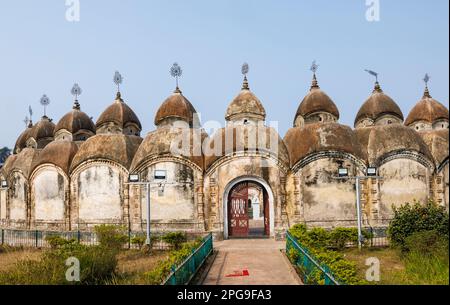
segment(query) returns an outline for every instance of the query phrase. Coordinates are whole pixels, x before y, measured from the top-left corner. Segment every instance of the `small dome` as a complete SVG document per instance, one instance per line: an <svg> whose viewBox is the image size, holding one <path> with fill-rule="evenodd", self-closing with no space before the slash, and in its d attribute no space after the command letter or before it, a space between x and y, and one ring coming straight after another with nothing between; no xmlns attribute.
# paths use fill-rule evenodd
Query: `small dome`
<svg viewBox="0 0 450 305"><path fill-rule="evenodd" d="M277 157L286 167L289 167L289 153L283 141L276 130L272 127L253 125L230 125L216 131L216 133L208 139L204 146L205 169L209 168L212 164L224 156L240 152L257 151L262 154L270 154ZM271 145L271 139L277 139L277 145ZM218 147L221 151L215 151ZM218 144L216 149L216 143Z"/></svg>
<svg viewBox="0 0 450 305"><path fill-rule="evenodd" d="M81 144L72 162L71 171L84 162L88 160L104 159L112 161L122 165L127 169L129 169L135 154L142 141L142 138L135 136L129 136L121 134L97 134Z"/></svg>
<svg viewBox="0 0 450 305"><path fill-rule="evenodd" d="M389 125L375 126L371 128L356 129L355 131L362 148L364 149L368 157L369 165L376 165L380 158L394 152L408 150L417 152L425 156L432 162L433 158L427 146L419 134L419 133L410 128L400 124Z"/></svg>
<svg viewBox="0 0 450 305"><path fill-rule="evenodd" d="M336 117L336 119L339 119L339 112L336 105L326 93L321 90L317 82L316 76L314 74L313 83L308 94L304 98L299 106L295 117L297 118L300 115L304 117L316 112L324 112L329 113Z"/></svg>
<svg viewBox="0 0 450 305"><path fill-rule="evenodd" d="M59 131L64 129L71 133L71 134L75 134L80 131L83 130L94 133L95 135L96 130L95 125L89 116L85 113L81 111L79 105L76 100L75 107L74 105L73 110L66 114L60 119L55 128L55 135Z"/></svg>
<svg viewBox="0 0 450 305"><path fill-rule="evenodd" d="M403 116L402 112L399 107L392 98L391 98L383 92L378 82L377 82L374 90L370 97L366 101L361 107L356 117L355 122L355 127L359 121L363 119L368 118L375 121L380 117L385 114L389 114L393 115L397 117L401 120L403 120Z"/></svg>
<svg viewBox="0 0 450 305"><path fill-rule="evenodd" d="M202 129L190 129L178 128L167 126L165 126L152 132L150 132L139 147L133 160L131 168L133 171L137 169L146 161L155 157L173 156L177 156L182 158L186 158L198 166L203 170L203 163L202 144L207 135ZM181 151L181 144L177 147L173 147L174 143L177 143L177 139L182 139L186 142L189 141L189 147L185 147L189 150ZM175 149L180 149L179 154L174 154Z"/></svg>
<svg viewBox="0 0 450 305"><path fill-rule="evenodd" d="M18 138L15 145L13 152L13 153L17 153L21 150L26 147L28 139L30 138L33 125L31 121L30 121L27 128L21 134Z"/></svg>
<svg viewBox="0 0 450 305"><path fill-rule="evenodd" d="M73 158L78 150L78 146L74 142L66 141L54 141L49 144L40 152L38 156L33 163L32 167L32 171L37 167L43 164L52 164L61 168L67 175L69 172L70 166Z"/></svg>
<svg viewBox="0 0 450 305"><path fill-rule="evenodd" d="M10 155L5 161L2 168L1 167L1 171L5 178L8 178L9 175L12 169L13 169L14 163L17 158L18 154L13 154L15 155Z"/></svg>
<svg viewBox="0 0 450 305"><path fill-rule="evenodd" d="M29 137L29 138L33 138L35 140L37 144L37 148L40 149L44 148L45 146L53 140L54 135L55 125L47 116L43 116L41 120L35 124L30 132Z"/></svg>
<svg viewBox="0 0 450 305"><path fill-rule="evenodd" d="M445 120L449 120L449 112L447 108L436 100L432 98L429 92L427 87L426 89L423 98L413 107L405 121L405 125L409 126L415 122L420 121L424 121L431 124L441 119Z"/></svg>
<svg viewBox="0 0 450 305"><path fill-rule="evenodd" d="M31 148L24 148L21 152L8 158L6 164L5 162L4 171L7 176L12 172L16 170L20 171L26 178L29 178L33 162L37 159L39 155L39 151L35 149Z"/></svg>
<svg viewBox="0 0 450 305"><path fill-rule="evenodd" d="M442 129L440 130L435 130L423 131L419 132L419 134L427 145L434 159L436 166L441 165L449 156L449 129Z"/></svg>
<svg viewBox="0 0 450 305"><path fill-rule="evenodd" d="M194 117L197 113L195 109L188 99L184 97L181 91L177 88L174 93L165 100L159 108L155 117L155 125L160 125L164 120L168 118L172 118L182 120L186 122L192 127L194 122Z"/></svg>
<svg viewBox="0 0 450 305"><path fill-rule="evenodd" d="M122 129L126 128L128 124L134 124L138 127L139 131L143 129L137 115L133 111L123 100L121 96L120 92L118 92L115 101L102 113L98 119L96 124L97 130L103 125L108 123L112 123L118 126Z"/></svg>
<svg viewBox="0 0 450 305"><path fill-rule="evenodd" d="M337 151L349 153L362 160L367 159L359 144L358 140L355 133L350 127L333 122L328 122L324 123L317 123L305 125L304 127L296 127L289 129L284 139L290 155L291 167L307 156L315 153L327 151Z"/></svg>
<svg viewBox="0 0 450 305"><path fill-rule="evenodd" d="M258 120L265 120L266 113L264 108L262 104L258 98L251 92L248 86L247 78L244 78L244 82L243 87L237 97L235 97L228 107L226 113L225 120L229 121L246 117L254 118Z"/></svg>

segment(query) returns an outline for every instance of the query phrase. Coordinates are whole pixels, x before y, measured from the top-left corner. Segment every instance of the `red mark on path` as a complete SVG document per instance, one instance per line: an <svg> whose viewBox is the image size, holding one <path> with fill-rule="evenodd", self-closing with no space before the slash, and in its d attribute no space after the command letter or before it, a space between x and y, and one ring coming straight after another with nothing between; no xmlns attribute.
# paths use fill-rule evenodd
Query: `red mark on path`
<svg viewBox="0 0 450 305"><path fill-rule="evenodd" d="M234 277L249 276L249 271L246 269L245 269L241 271L235 271L231 274L226 275L225 277Z"/></svg>

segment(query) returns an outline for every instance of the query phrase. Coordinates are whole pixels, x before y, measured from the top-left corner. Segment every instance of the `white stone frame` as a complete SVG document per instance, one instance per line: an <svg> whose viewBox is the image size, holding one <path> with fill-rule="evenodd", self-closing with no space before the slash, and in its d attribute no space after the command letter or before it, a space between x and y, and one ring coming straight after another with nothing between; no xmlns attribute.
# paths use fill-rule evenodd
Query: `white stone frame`
<svg viewBox="0 0 450 305"><path fill-rule="evenodd" d="M223 221L224 229L223 233L224 235L224 239L229 239L228 232L228 196L233 187L242 182L247 181L255 182L259 184L264 187L268 194L269 204L270 237L275 237L275 221L274 216L275 218L274 203L274 197L272 189L268 183L263 179L259 177L253 176L241 176L234 179L229 182L225 188L224 192L223 201Z"/></svg>

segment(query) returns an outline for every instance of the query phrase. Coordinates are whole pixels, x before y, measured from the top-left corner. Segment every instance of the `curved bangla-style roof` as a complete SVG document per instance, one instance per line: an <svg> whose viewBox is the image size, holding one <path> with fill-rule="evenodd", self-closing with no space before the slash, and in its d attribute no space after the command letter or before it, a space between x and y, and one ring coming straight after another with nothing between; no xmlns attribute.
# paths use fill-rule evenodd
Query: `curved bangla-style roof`
<svg viewBox="0 0 450 305"><path fill-rule="evenodd" d="M17 151L22 149L26 147L27 142L30 137L33 126L34 125L30 122L27 128L21 133L16 142L13 153L17 153Z"/></svg>
<svg viewBox="0 0 450 305"><path fill-rule="evenodd" d="M105 159L119 164L128 169L130 168L132 161L137 150L142 141L142 138L135 136L129 136L121 134L98 134L88 139L88 140L81 144L78 151L74 157L70 169L71 172L79 165L86 161L100 159Z"/></svg>
<svg viewBox="0 0 450 305"><path fill-rule="evenodd" d="M363 119L368 118L372 119L373 121L377 120L381 116L386 114L390 114L395 116L402 120L404 119L403 114L401 110L394 100L384 93L378 83L376 83L374 91L364 103L359 110L355 119L355 127L357 122Z"/></svg>
<svg viewBox="0 0 450 305"><path fill-rule="evenodd" d="M32 165L32 171L42 164L52 164L60 168L67 174L69 173L70 167L73 159L78 150L78 146L74 142L70 141L54 141L49 144L40 152L38 157L35 160Z"/></svg>
<svg viewBox="0 0 450 305"><path fill-rule="evenodd" d="M156 130L149 133L139 147L132 162L131 171L138 169L146 160L156 156L175 156L185 158L194 163L203 170L203 162L202 145L203 141L208 135L201 130L189 128L178 128L167 126L159 128ZM185 143L189 143L184 150L179 146L183 145L182 140ZM175 146L177 142L179 145Z"/></svg>
<svg viewBox="0 0 450 305"><path fill-rule="evenodd" d="M121 96L120 92L118 92L115 101L111 105L107 107L105 111L101 114L96 123L96 127L98 128L104 124L112 122L112 123L116 124L122 128L126 127L127 124L134 124L138 126L139 130L143 129L142 128L141 124L137 116L134 112L123 100Z"/></svg>
<svg viewBox="0 0 450 305"><path fill-rule="evenodd" d="M173 118L182 120L188 123L192 126L194 117L196 110L186 97L184 97L181 91L177 88L174 93L165 100L159 108L156 114L154 123L158 126L164 120L168 118Z"/></svg>
<svg viewBox="0 0 450 305"><path fill-rule="evenodd" d="M382 158L388 154L399 151L414 151L421 154L426 157L432 164L433 158L427 146L419 134L415 130L400 124L389 124L391 125L373 126L369 128L356 129L355 131L360 144L367 154L369 165L374 165Z"/></svg>
<svg viewBox="0 0 450 305"><path fill-rule="evenodd" d="M433 157L434 162L436 166L441 165L449 156L449 129L441 129L439 130L434 130L420 131L419 134L422 138L428 147Z"/></svg>
<svg viewBox="0 0 450 305"><path fill-rule="evenodd" d="M21 172L27 179L31 173L32 165L39 156L39 150L31 148L24 148L20 153L11 156L7 159L3 168L4 173L7 178L13 171L17 170Z"/></svg>
<svg viewBox="0 0 450 305"><path fill-rule="evenodd" d="M324 123L319 123L309 124L302 127L296 127L289 129L284 138L284 141L288 149L292 166L294 166L300 161L306 157L320 152L331 151L336 151L348 153L362 160L366 160L366 156L359 143L355 133L350 127L333 122L328 122Z"/></svg>
<svg viewBox="0 0 450 305"><path fill-rule="evenodd" d="M431 97L427 88L423 97L414 107L413 107L405 121L405 125L408 126L418 121L424 121L432 124L437 121L443 119L449 120L449 112L447 108L442 104L436 100Z"/></svg>
<svg viewBox="0 0 450 305"><path fill-rule="evenodd" d="M267 153L277 157L279 161L287 167L289 167L289 153L283 141L276 130L272 127L252 125L234 125L219 129L215 134L210 137L204 146L205 164L205 169L207 169L218 160L227 155L239 152L249 151L257 151L262 154ZM278 145L271 145L270 143L271 139L276 139ZM217 148L218 152L214 152Z"/></svg>
<svg viewBox="0 0 450 305"><path fill-rule="evenodd" d="M29 137L32 137L37 142L42 139L53 138L54 135L55 125L48 117L44 116L43 116L41 120L35 124L30 132ZM37 147L40 148L44 148L42 147Z"/></svg>

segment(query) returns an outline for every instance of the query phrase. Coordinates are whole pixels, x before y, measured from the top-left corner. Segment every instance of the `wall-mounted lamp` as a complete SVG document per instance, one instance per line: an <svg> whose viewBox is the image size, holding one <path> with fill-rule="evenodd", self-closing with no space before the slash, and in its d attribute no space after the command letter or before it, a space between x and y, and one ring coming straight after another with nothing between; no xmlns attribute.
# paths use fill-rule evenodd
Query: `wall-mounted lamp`
<svg viewBox="0 0 450 305"><path fill-rule="evenodd" d="M377 168L373 167L368 167L366 171L366 175L369 176L376 176L377 174Z"/></svg>
<svg viewBox="0 0 450 305"><path fill-rule="evenodd" d="M338 176L341 177L347 177L348 175L348 169L346 168L339 168L338 171Z"/></svg>
<svg viewBox="0 0 450 305"><path fill-rule="evenodd" d="M135 183L140 181L139 176L138 174L130 174L129 177L129 182Z"/></svg>

